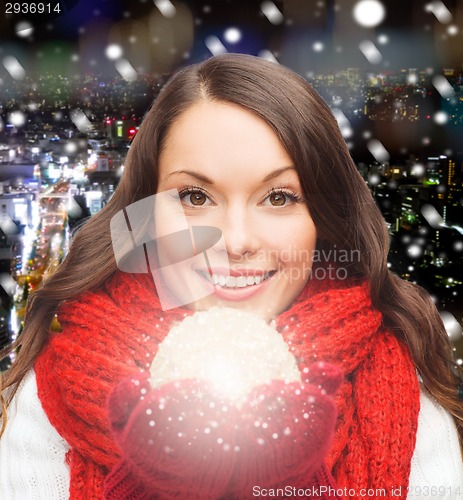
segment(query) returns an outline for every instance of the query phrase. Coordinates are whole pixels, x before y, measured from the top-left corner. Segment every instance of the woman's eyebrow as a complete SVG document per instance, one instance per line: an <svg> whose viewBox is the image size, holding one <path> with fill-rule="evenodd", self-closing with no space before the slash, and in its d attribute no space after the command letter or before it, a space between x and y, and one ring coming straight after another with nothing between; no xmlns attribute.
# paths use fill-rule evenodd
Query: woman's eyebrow
<svg viewBox="0 0 463 500"><path fill-rule="evenodd" d="M211 184L213 186L214 182L206 176L195 171L185 170L177 170L179 171L174 171L168 174L167 178L173 175L178 174L186 174L196 178L197 179L204 183Z"/></svg>
<svg viewBox="0 0 463 500"><path fill-rule="evenodd" d="M167 175L167 178L173 175L178 174L186 174L191 176L195 178L204 183L212 185L215 183L211 179L204 175L196 171L186 170L178 170L172 172ZM263 182L267 182L273 179L278 177L285 172L289 170L296 170L294 166L290 165L292 166L287 166L279 168L271 172L263 178Z"/></svg>
<svg viewBox="0 0 463 500"><path fill-rule="evenodd" d="M263 180L263 182L266 182L275 178L279 176L285 172L289 170L293 170L296 171L295 167L291 165L292 166L286 166L275 170L267 175Z"/></svg>

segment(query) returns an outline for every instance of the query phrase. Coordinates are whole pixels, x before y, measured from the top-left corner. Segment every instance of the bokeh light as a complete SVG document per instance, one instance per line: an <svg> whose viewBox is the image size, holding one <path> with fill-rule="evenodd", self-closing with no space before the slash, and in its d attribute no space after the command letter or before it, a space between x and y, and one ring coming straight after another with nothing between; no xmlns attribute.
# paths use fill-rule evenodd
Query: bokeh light
<svg viewBox="0 0 463 500"><path fill-rule="evenodd" d="M386 12L385 8L383 4L377 0L362 0L356 4L353 10L353 15L356 22L360 25L364 27L374 27L380 24L384 20Z"/></svg>

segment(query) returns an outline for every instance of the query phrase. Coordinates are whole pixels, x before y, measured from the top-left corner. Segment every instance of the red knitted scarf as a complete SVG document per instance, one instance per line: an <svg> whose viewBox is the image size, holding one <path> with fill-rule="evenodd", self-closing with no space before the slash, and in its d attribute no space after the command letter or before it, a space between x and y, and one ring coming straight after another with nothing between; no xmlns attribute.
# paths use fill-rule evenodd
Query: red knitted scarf
<svg viewBox="0 0 463 500"><path fill-rule="evenodd" d="M348 488L347 498L360 498L360 488L386 488L388 498L390 489L401 486L405 500L415 440L419 407L419 387L413 363L407 350L396 337L381 326L381 314L372 308L367 283L357 280L311 280L295 304L277 318L277 327L302 365L317 359L326 360L341 366L346 376L337 396L339 416L334 445L327 459L339 488ZM173 322L181 320L191 312L180 309L163 312L149 277L116 272L101 289L86 293L77 300L66 302L59 308L58 317L63 329L62 333L54 334L35 363L39 397L51 423L70 446L67 458L71 472L70 499L103 499L103 479L121 458L110 431L106 409L108 395L117 383L139 367L148 367L157 351L157 345L167 334Z"/></svg>

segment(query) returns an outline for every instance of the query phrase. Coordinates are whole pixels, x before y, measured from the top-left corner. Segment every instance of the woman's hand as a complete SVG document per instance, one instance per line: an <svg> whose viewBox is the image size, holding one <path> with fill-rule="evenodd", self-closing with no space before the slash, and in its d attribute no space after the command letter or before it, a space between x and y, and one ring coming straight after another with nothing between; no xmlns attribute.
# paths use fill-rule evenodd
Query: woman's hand
<svg viewBox="0 0 463 500"><path fill-rule="evenodd" d="M336 417L336 410L332 396L342 378L339 370L331 365L318 362L302 372L304 383L276 381L257 387L249 394L244 404L239 407L218 396L207 383L201 380L183 380L169 383L157 389L151 389L147 373L139 373L127 379L116 388L109 401L111 425L117 441L123 453L123 459L118 468L107 477L106 488L107 498L121 500L124 491L130 491L133 498L157 497L162 498L193 498L210 499L228 496L234 499L251 497L253 485L265 488L289 485L297 487L310 485L310 478L321 466L331 443Z"/></svg>

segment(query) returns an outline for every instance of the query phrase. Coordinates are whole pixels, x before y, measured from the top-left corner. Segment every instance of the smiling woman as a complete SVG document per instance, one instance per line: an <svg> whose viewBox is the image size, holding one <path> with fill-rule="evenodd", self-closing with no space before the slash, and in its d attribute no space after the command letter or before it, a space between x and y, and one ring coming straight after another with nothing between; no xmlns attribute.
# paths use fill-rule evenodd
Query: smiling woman
<svg viewBox="0 0 463 500"><path fill-rule="evenodd" d="M449 340L433 302L424 290L393 275L386 266L389 241L386 224L353 162L331 111L304 79L284 67L251 56L226 54L180 70L166 85L150 108L130 149L122 179L111 201L76 234L65 261L29 300L24 331L10 351L22 344L16 361L3 378L5 404L0 451L0 498L154 498L249 498L254 489L269 491L288 486L312 492L342 492L344 498L360 498L364 489L381 489L403 499L435 489L453 494L463 482L463 469L459 437L463 435L463 409L458 393L462 370L453 365ZM213 370L198 366L198 373L220 373L234 359L236 363L229 372L253 381L253 370L261 370L268 377L248 394L239 408L181 369L214 358ZM286 346L285 358L298 373L287 380L256 361L278 358L263 340L265 331L272 343ZM220 352L216 357L199 351L208 338ZM51 334L49 326L56 313L63 332ZM261 341L244 346L245 333ZM150 368L154 379L166 382L154 387L148 376ZM173 358L176 370L162 378ZM186 356L163 357L157 350Z"/></svg>
<svg viewBox="0 0 463 500"><path fill-rule="evenodd" d="M195 309L207 309L215 305L248 309L269 320L286 309L299 294L306 283L311 269L311 257L316 245L316 230L307 208L297 172L276 134L265 121L241 107L220 102L203 101L192 106L174 123L166 137L159 164L159 191L177 190L186 216L192 224L221 228L224 240L213 248L217 254L207 270L202 263L185 262L161 271L168 286L177 297L190 295L190 289L213 286L215 291L194 304ZM174 213L157 208L157 234L166 234L177 226ZM293 255L291 259L281 260L281 255ZM163 250L169 254L174 250L168 247Z"/></svg>

